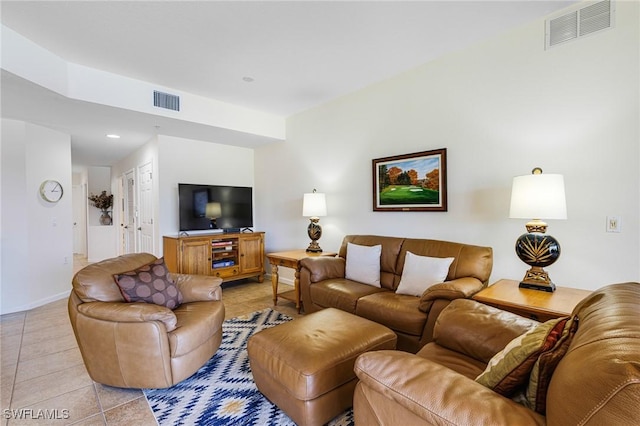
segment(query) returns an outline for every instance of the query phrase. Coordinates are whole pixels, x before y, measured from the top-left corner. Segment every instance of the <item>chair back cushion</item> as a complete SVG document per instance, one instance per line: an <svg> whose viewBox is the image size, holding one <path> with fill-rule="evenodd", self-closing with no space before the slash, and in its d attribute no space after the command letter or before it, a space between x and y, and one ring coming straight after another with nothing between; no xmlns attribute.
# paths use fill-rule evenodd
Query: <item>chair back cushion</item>
<svg viewBox="0 0 640 426"><path fill-rule="evenodd" d="M339 256L346 259L347 255L347 247L348 243L364 246L370 246L381 245L380 268L380 287L394 290L397 285L394 278L401 275L401 271L397 271L397 260L404 238L382 236L362 235L346 235L343 240L342 245L339 251Z"/></svg>
<svg viewBox="0 0 640 426"><path fill-rule="evenodd" d="M640 317L640 283L622 283L606 286L596 291L579 303L572 313L579 318L578 327L566 353L558 365L550 380L546 402L547 425L588 424L603 424L616 425L637 424L640 417Z"/></svg>
<svg viewBox="0 0 640 426"><path fill-rule="evenodd" d="M134 270L142 266L153 262L157 259L154 255L147 253L132 253L90 264L78 272L72 280L73 290L83 303L96 301L111 302L123 302L125 301L119 288L114 279L114 274L120 274Z"/></svg>
<svg viewBox="0 0 640 426"><path fill-rule="evenodd" d="M450 267L446 280L448 281L464 277L474 277L486 284L488 282L493 263L493 255L491 247L486 247L446 241L423 239L405 239L398 257L398 269L401 275L404 265L406 253L408 251L416 255L442 258L453 257L454 259Z"/></svg>
<svg viewBox="0 0 640 426"><path fill-rule="evenodd" d="M454 257L446 281L464 277L474 277L487 285L493 264L493 255L492 248L453 242L425 239L416 239L370 235L348 235L344 237L338 256L346 259L348 243L367 246L382 245L382 251L380 262L380 286L395 291L401 279L407 251L419 256L437 257L441 258Z"/></svg>

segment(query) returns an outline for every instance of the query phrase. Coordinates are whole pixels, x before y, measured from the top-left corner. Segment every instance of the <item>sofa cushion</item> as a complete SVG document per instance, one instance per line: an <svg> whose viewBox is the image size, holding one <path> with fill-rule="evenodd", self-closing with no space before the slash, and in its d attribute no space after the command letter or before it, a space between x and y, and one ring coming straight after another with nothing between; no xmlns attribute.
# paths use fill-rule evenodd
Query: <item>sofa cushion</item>
<svg viewBox="0 0 640 426"><path fill-rule="evenodd" d="M310 293L314 304L323 308L332 307L354 314L356 313L356 305L359 299L367 295L379 292L391 292L388 290L360 283L342 278L338 278L319 282L310 287Z"/></svg>
<svg viewBox="0 0 640 426"><path fill-rule="evenodd" d="M397 287L401 272L398 265L398 256L405 240L404 238L384 236L368 235L346 235L339 250L339 256L346 259L347 255L347 249L348 243L367 246L382 245L382 251L380 261L380 277L381 287L393 290Z"/></svg>
<svg viewBox="0 0 640 426"><path fill-rule="evenodd" d="M547 321L513 340L500 352L495 355L489 362L484 372L476 378L477 382L507 397L512 396L517 389L527 382L532 368L540 355L554 347L561 335L568 318L564 317Z"/></svg>
<svg viewBox="0 0 640 426"><path fill-rule="evenodd" d="M382 324L395 331L415 336L421 336L423 332L428 315L418 309L419 297L398 294L388 291L363 296L357 303L356 308L357 315Z"/></svg>
<svg viewBox="0 0 640 426"><path fill-rule="evenodd" d="M346 261L345 278L376 287L381 287L380 280L380 260L382 245L368 246L364 246L348 243Z"/></svg>
<svg viewBox="0 0 640 426"><path fill-rule="evenodd" d="M446 280L452 280L463 277L474 277L478 279L482 282L487 282L491 273L493 261L492 247L485 247L453 242L423 239L416 239L406 238L402 246L402 249L398 257L398 270L402 272L404 264L405 256L403 252L409 251L420 256L438 257L443 258L453 256L454 260L449 269L449 273Z"/></svg>
<svg viewBox="0 0 640 426"><path fill-rule="evenodd" d="M442 365L463 375L473 380L480 374L481 374L486 366L486 363L461 353L443 347L433 342L430 342L419 350L416 355Z"/></svg>
<svg viewBox="0 0 640 426"><path fill-rule="evenodd" d="M405 262L400 282L396 291L397 294L403 294L415 296L421 296L427 288L435 284L444 282L448 274L450 266L454 259L453 257L441 258L424 256L420 256L408 251L405 253Z"/></svg>
<svg viewBox="0 0 640 426"><path fill-rule="evenodd" d="M438 345L481 361L484 370L491 359L508 345L511 341L538 326L539 322L525 317L468 299L456 299L451 302L439 315L433 330L433 339Z"/></svg>
<svg viewBox="0 0 640 426"><path fill-rule="evenodd" d="M113 275L114 278L126 302L140 302L151 303L164 306L170 309L175 309L182 303L183 299L182 295L178 288L170 277L169 272L164 262L164 258L160 258L151 263L140 267L134 270Z"/></svg>
<svg viewBox="0 0 640 426"><path fill-rule="evenodd" d="M183 304L173 311L177 319L177 328L168 334L171 357L176 358L190 353L217 334L221 332L225 314L225 309L223 303L214 303L207 301L202 301Z"/></svg>

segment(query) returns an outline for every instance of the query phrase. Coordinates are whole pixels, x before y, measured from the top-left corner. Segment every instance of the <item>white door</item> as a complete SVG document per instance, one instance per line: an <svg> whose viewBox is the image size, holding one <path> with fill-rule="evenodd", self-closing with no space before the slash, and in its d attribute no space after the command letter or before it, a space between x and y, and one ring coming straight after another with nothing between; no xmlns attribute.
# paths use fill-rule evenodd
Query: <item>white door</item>
<svg viewBox="0 0 640 426"><path fill-rule="evenodd" d="M72 190L73 227L73 253L80 254L85 256L87 255L86 244L87 240L86 225L86 215L87 199L84 185L73 185Z"/></svg>
<svg viewBox="0 0 640 426"><path fill-rule="evenodd" d="M136 213L135 190L135 175L134 170L129 170L123 177L123 199L122 203L123 207L123 218L122 222L123 234L123 248L124 254L133 253L137 252L136 235Z"/></svg>
<svg viewBox="0 0 640 426"><path fill-rule="evenodd" d="M153 176L152 163L149 162L142 165L138 166L138 183L139 185L138 192L139 199L138 208L139 252L155 253L154 248L153 204Z"/></svg>

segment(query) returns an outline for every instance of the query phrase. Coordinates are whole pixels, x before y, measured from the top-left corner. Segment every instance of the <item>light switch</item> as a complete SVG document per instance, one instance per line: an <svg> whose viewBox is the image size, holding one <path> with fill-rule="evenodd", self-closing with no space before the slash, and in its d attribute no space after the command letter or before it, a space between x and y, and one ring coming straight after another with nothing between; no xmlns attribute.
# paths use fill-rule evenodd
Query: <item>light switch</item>
<svg viewBox="0 0 640 426"><path fill-rule="evenodd" d="M606 232L613 233L620 233L621 231L621 220L619 216L607 216L606 221Z"/></svg>

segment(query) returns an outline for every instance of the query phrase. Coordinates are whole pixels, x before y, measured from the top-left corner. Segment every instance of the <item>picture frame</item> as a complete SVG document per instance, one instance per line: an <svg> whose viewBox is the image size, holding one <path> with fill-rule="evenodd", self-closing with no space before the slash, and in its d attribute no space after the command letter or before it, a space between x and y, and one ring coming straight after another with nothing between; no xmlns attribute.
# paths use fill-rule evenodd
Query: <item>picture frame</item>
<svg viewBox="0 0 640 426"><path fill-rule="evenodd" d="M372 160L373 184L373 211L447 211L447 181L446 148L375 159Z"/></svg>

